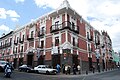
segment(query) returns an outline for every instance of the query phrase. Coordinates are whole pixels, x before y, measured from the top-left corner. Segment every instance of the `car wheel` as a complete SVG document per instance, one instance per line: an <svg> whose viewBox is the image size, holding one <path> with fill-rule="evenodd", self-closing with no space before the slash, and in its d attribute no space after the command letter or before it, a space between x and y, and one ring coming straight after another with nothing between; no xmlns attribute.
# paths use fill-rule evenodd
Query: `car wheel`
<svg viewBox="0 0 120 80"><path fill-rule="evenodd" d="M30 70L26 70L27 74L29 71Z"/></svg>
<svg viewBox="0 0 120 80"><path fill-rule="evenodd" d="M46 74L50 74L49 71L46 71Z"/></svg>
<svg viewBox="0 0 120 80"><path fill-rule="evenodd" d="M54 74L56 75L57 73L55 70Z"/></svg>
<svg viewBox="0 0 120 80"><path fill-rule="evenodd" d="M3 70L2 66L1 68L0 66L0 72L4 71Z"/></svg>
<svg viewBox="0 0 120 80"><path fill-rule="evenodd" d="M37 70L35 70L35 73L39 74L39 71Z"/></svg>
<svg viewBox="0 0 120 80"><path fill-rule="evenodd" d="M23 70L19 69L20 72Z"/></svg>

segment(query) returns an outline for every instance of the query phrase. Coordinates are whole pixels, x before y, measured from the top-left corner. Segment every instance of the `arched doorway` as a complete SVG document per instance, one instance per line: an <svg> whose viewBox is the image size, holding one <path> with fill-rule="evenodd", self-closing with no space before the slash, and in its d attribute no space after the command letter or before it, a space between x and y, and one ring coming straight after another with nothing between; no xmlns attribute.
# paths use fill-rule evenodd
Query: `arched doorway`
<svg viewBox="0 0 120 80"><path fill-rule="evenodd" d="M56 65L59 64L60 65L61 64L60 59L61 55L59 54L54 54L56 55L52 55L52 64L53 68L56 68Z"/></svg>
<svg viewBox="0 0 120 80"><path fill-rule="evenodd" d="M41 55L40 56L38 59L38 65L43 65L44 63L44 57L45 56Z"/></svg>
<svg viewBox="0 0 120 80"><path fill-rule="evenodd" d="M78 60L78 55L73 54L72 56L73 64L75 64L76 68L79 63Z"/></svg>
<svg viewBox="0 0 120 80"><path fill-rule="evenodd" d="M23 58L19 58L19 66L23 65Z"/></svg>
<svg viewBox="0 0 120 80"><path fill-rule="evenodd" d="M28 52L27 57L27 65L28 65L32 66L33 64L33 55L34 57L33 52Z"/></svg>
<svg viewBox="0 0 120 80"><path fill-rule="evenodd" d="M17 58L14 58L14 64L13 65L16 70L17 67Z"/></svg>

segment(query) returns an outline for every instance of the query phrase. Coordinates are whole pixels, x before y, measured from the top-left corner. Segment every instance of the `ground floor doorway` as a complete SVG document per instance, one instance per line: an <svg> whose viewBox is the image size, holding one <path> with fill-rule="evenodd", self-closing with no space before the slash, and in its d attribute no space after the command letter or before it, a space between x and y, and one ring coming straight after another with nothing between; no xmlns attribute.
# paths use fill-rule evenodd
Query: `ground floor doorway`
<svg viewBox="0 0 120 80"><path fill-rule="evenodd" d="M44 56L42 54L38 59L38 65L43 65L44 63Z"/></svg>
<svg viewBox="0 0 120 80"><path fill-rule="evenodd" d="M33 64L33 55L31 54L30 56L28 53L27 58L27 65L28 65L32 66Z"/></svg>
<svg viewBox="0 0 120 80"><path fill-rule="evenodd" d="M59 64L60 66L61 62L61 55L59 54L55 54L57 55L52 55L52 64L53 68L56 68L56 65Z"/></svg>
<svg viewBox="0 0 120 80"><path fill-rule="evenodd" d="M23 65L23 58L19 58L19 66Z"/></svg>
<svg viewBox="0 0 120 80"><path fill-rule="evenodd" d="M14 64L13 65L16 70L17 66L17 58L14 59Z"/></svg>
<svg viewBox="0 0 120 80"><path fill-rule="evenodd" d="M88 57L89 66L89 70L92 71L92 66L93 68L92 62L92 58L90 57Z"/></svg>

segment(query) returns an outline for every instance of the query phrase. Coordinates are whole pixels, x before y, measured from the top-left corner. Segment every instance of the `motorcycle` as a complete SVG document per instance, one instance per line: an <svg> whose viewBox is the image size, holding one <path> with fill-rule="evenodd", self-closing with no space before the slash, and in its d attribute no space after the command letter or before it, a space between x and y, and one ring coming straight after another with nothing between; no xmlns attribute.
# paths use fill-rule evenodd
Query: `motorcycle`
<svg viewBox="0 0 120 80"><path fill-rule="evenodd" d="M5 71L5 75L4 73L5 77L6 77L10 78L11 76L12 71L10 67L8 67Z"/></svg>

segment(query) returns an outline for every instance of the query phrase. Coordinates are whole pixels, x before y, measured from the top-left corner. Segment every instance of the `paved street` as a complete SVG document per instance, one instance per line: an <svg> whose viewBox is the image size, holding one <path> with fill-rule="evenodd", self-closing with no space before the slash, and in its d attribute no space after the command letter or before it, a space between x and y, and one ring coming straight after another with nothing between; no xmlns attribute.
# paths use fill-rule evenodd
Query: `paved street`
<svg viewBox="0 0 120 80"><path fill-rule="evenodd" d="M110 71L102 73L97 74L99 73L96 72L95 74L91 73L87 75L83 74L85 75L66 75L62 74L61 76L61 74L55 75L46 75L42 74L28 73L14 71L14 73L13 73L11 78L5 78L3 75L3 73L0 73L0 80L120 80L120 70L113 70L115 71Z"/></svg>

